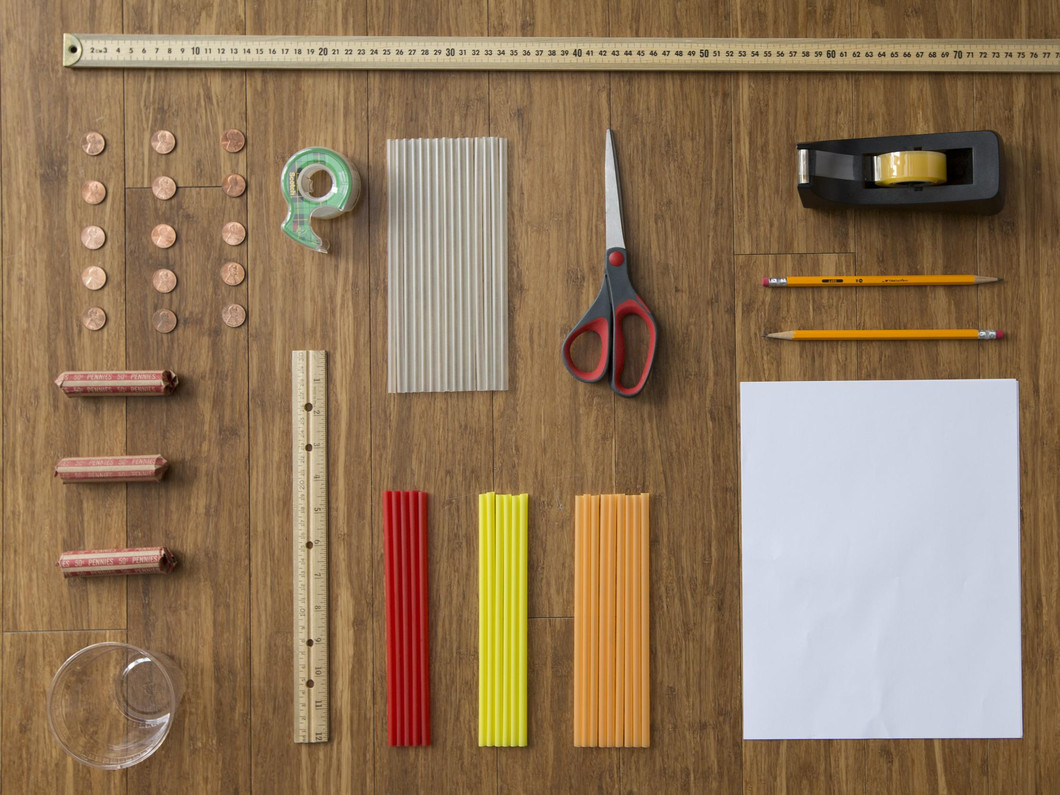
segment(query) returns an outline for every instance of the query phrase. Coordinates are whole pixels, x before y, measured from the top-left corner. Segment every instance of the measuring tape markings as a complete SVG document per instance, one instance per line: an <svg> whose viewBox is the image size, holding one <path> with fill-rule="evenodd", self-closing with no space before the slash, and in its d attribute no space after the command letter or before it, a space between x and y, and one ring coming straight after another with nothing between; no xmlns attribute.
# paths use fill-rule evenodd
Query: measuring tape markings
<svg viewBox="0 0 1060 795"><path fill-rule="evenodd" d="M327 360L325 351L292 351L292 447L293 557L294 741L298 743L326 742L329 738L328 588L327 551L328 520L327 451Z"/></svg>
<svg viewBox="0 0 1060 795"><path fill-rule="evenodd" d="M1060 39L848 39L538 38L197 36L97 34L63 34L63 64L68 67L258 69L541 70L821 71L1060 72Z"/></svg>

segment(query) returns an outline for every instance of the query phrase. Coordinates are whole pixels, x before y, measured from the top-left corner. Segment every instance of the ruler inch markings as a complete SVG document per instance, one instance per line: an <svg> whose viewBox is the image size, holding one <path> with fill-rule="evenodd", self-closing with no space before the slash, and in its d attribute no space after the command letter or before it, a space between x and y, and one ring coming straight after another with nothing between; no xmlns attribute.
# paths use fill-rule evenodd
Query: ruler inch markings
<svg viewBox="0 0 1060 795"><path fill-rule="evenodd" d="M327 413L327 359L325 351L292 351L292 450L293 644L294 736L295 743L315 743L329 741L328 555Z"/></svg>
<svg viewBox="0 0 1060 795"><path fill-rule="evenodd" d="M77 68L402 70L557 71L603 70L612 71L792 71L983 72L1041 73L1060 72L1060 39L950 39L664 38L388 37L135 35L115 34L63 34L63 66Z"/></svg>

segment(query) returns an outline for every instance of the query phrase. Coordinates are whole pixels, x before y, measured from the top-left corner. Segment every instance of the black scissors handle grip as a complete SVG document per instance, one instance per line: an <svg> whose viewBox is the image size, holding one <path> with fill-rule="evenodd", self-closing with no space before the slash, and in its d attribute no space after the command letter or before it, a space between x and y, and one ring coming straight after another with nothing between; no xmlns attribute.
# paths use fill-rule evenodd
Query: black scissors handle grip
<svg viewBox="0 0 1060 795"><path fill-rule="evenodd" d="M563 361L569 372L577 379L586 383L592 383L601 380L607 371L611 352L612 308L607 276L605 275L601 289L590 308L564 340L562 351ZM571 348L576 339L587 333L592 333L599 336L601 344L599 361L593 370L583 370L577 367L571 356Z"/></svg>
<svg viewBox="0 0 1060 795"><path fill-rule="evenodd" d="M611 385L615 392L624 397L634 397L643 390L653 365L657 342L657 326L653 316L641 297L635 291L629 279L627 268L627 254L624 248L612 248L607 251L607 276L605 280L609 286L612 309L612 340ZM630 388L622 385L626 355L626 346L622 325L623 320L632 315L639 317L646 325L648 332L648 350L643 368L636 382Z"/></svg>
<svg viewBox="0 0 1060 795"><path fill-rule="evenodd" d="M600 291L590 308L564 340L562 351L563 361L569 372L579 380L589 383L602 380L610 365L612 389L621 396L633 397L643 390L653 364L657 339L657 327L653 316L629 282L626 250L622 248L611 248L607 252L605 277ZM636 383L629 387L622 386L622 379L626 355L626 346L621 322L630 315L636 315L644 321L649 333L649 349L643 369ZM601 341L600 359L593 370L582 370L572 361L571 348L575 340L587 333L596 333Z"/></svg>

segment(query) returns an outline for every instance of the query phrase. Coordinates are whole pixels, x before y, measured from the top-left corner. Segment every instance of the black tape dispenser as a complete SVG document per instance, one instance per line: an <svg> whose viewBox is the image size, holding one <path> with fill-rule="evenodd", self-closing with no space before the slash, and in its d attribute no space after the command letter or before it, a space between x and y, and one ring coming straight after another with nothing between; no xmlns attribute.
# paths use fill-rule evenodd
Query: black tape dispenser
<svg viewBox="0 0 1060 795"><path fill-rule="evenodd" d="M1001 142L996 132L978 131L832 140L797 144L798 191L804 207L825 208L848 206L916 209L985 214L995 214L1002 208L1004 200L1001 177Z"/></svg>

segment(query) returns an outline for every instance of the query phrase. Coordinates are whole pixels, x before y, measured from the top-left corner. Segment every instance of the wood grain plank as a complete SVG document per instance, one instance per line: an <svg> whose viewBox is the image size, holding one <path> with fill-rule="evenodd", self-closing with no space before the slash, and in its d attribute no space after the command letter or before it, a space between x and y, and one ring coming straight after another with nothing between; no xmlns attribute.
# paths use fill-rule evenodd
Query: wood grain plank
<svg viewBox="0 0 1060 795"><path fill-rule="evenodd" d="M848 137L852 134L853 76L843 73L826 75L786 74L734 74L733 113L733 178L734 240L736 253L853 252L853 228L849 212L815 210L803 209L795 185L795 151L796 143ZM768 0L737 0L733 4L733 35L750 37L791 36L794 29L806 37L844 37L850 35L849 2L834 0L791 7Z"/></svg>
<svg viewBox="0 0 1060 795"><path fill-rule="evenodd" d="M488 89L490 76L479 74L404 75L378 72L369 76L369 113L371 136L371 182L375 189L371 202L372 368L373 502L377 509L372 526L375 591L380 595L374 621L376 788L381 791L421 791L440 781L458 781L468 790L489 792L496 788L496 751L477 749L477 601L458 594L473 594L477 577L477 493L489 490L515 491L515 484L496 482L493 471L492 395L481 393L386 395L386 231L385 140L393 138L481 136L489 134ZM428 748L388 748L386 742L385 634L383 616L383 557L379 495L384 489L422 488L431 494L429 525L430 605L430 657L432 689L432 746ZM478 0L451 3L374 2L368 10L369 34L487 35L487 4ZM529 509L530 534L534 536L536 503L532 494Z"/></svg>
<svg viewBox="0 0 1060 795"><path fill-rule="evenodd" d="M219 185L226 172L226 161L245 159L222 151L218 137L230 125L245 129L245 81L241 73L143 71L126 73L126 133L128 282L127 286L129 367L172 366L184 380L175 396L160 406L137 403L129 408L127 438L136 449L161 450L173 464L163 488L138 490L129 497L129 539L144 545L157 543L160 529L185 525L175 544L185 563L180 578L143 578L129 589L130 638L169 653L187 676L184 719L173 731L180 752L148 761L129 771L131 785L141 789L153 782L182 779L198 790L242 790L250 785L250 657L246 640L224 628L247 626L249 619L248 391L247 328L229 329L220 320L221 307L232 300L246 306L245 287L234 292L219 279L219 268L233 251L221 240L221 226L230 219L247 224L246 201L230 199L219 190L194 186ZM125 31L135 33L243 33L243 5L231 0L223 3L191 2L177 14L150 0L126 0ZM178 195L164 203L142 188L162 173L178 182ZM162 296L153 290L149 275L160 266L175 271L179 282L175 292ZM177 231L177 244L164 251L152 246L150 231L158 223L168 223ZM178 140L172 153L162 156L150 149L149 137L157 129L168 129ZM166 336L152 329L151 314L164 307L177 313L177 329ZM202 623L196 633L181 632L197 621ZM213 370L215 362L225 362L223 376ZM204 746L212 749L207 759L196 752ZM168 365L150 364L166 358L179 360ZM214 528L226 528L221 544Z"/></svg>
<svg viewBox="0 0 1060 795"><path fill-rule="evenodd" d="M68 657L83 647L100 642L126 640L124 631L81 631L77 632L5 632L3 636L2 676L5 682L19 682L19 696L5 701L0 732L4 740L0 753L0 789L6 792L33 792L124 793L126 789L126 772L97 770L77 762L65 753L48 729L46 707L47 691L53 675ZM170 737L155 755L164 756L173 748L174 738Z"/></svg>
<svg viewBox="0 0 1060 795"><path fill-rule="evenodd" d="M60 456L124 453L124 401L70 401L51 382L64 369L117 369L124 365L124 333L122 159L123 142L121 77L117 73L73 74L62 70L56 52L63 30L120 29L121 4L109 1L78 4L48 2L30 7L10 2L3 6L0 57L2 122L3 262L3 375L4 587L3 620L5 629L125 627L125 590L122 581L67 587L55 570L54 561L63 549L118 546L125 542L125 495L123 486L65 487L51 474ZM87 178L103 181L112 195L101 204L92 207L82 202L80 188ZM100 292L91 293L80 284L80 271L90 264L105 268L110 280ZM101 331L90 332L80 325L80 313L93 304L105 309L109 321ZM82 226L96 223L108 234L107 244L90 252L79 243ZM96 129L107 139L107 148L97 157L87 157L78 144L82 134Z"/></svg>
<svg viewBox="0 0 1060 795"><path fill-rule="evenodd" d="M350 80L324 74L251 79L251 129L257 142L250 165L252 221L260 236L251 242L249 266L250 304L269 321L252 327L251 372L253 571L262 573L253 582L253 619L254 715L262 717L254 741L254 788L312 789L323 791L346 785L359 792L369 788L372 774L372 650L369 643L374 602L371 551L371 488L367 342L370 336L367 272L368 213L365 196L351 214L315 226L332 244L327 256L299 246L279 229L287 209L275 177L289 156L308 145L323 145L340 152L367 178L367 127L365 119L365 77ZM329 351L329 565L331 741L325 745L297 745L292 742L292 597L290 444L290 354L303 348ZM268 100L277 91L293 99L281 111Z"/></svg>
<svg viewBox="0 0 1060 795"><path fill-rule="evenodd" d="M257 74L249 75L249 204L253 229L248 266L251 308L271 321L251 326L251 472L253 600L252 632L254 741L253 780L255 791L367 791L372 787L374 715L383 707L373 700L374 562L372 558L372 513L376 492L372 489L368 342L373 334L368 274L369 196L375 187L368 177L367 76L335 73ZM295 349L324 349L329 354L329 477L330 743L301 746L292 742L292 598L290 440L290 354ZM349 215L315 224L332 248L326 256L297 245L279 229L287 210L277 178L286 160L298 150L318 144L345 154L364 179L360 202ZM254 34L306 34L325 30L340 35L365 34L365 11L331 3L303 7L295 18L284 3L267 2L248 9L248 31Z"/></svg>
<svg viewBox="0 0 1060 795"><path fill-rule="evenodd" d="M1060 77L1011 77L985 75L975 78L975 126L996 130L1002 138L1006 206L998 215L981 219L976 232L981 268L995 270L1006 279L999 289L980 293L980 310L984 323L995 323L1011 333L1005 345L979 351L982 377L1020 378L1022 627L1024 738L1019 741L991 741L975 745L966 761L972 787L1045 792L1060 788L1060 744L1054 727L1060 704L1057 662L1060 658L1060 581L1057 576L1060 547L1055 529L1060 523L1060 507L1052 496L1057 476L1056 450L1060 447L1060 422L1055 399L1060 382L1058 341L1060 337L1060 292L1055 283L1052 264L1059 241L1056 219L1060 214L1060 203L1051 177L1060 169L1060 147L1053 129L1060 112ZM1054 3L1016 2L1003 7L975 1L975 36L1060 37L1060 11ZM946 770L953 775L960 760L946 757Z"/></svg>
<svg viewBox="0 0 1060 795"><path fill-rule="evenodd" d="M220 146L220 137L229 127L247 132L246 74L235 70L127 70L125 74L125 93L127 98L126 179L128 187L149 187L155 177L163 175L173 178L179 187L217 186L231 172L246 175L247 149L235 154L228 153ZM125 0L124 32L128 34L241 35L246 32L245 3L235 0L181 2L178 14L170 4L153 0ZM174 134L176 145L170 153L160 156L150 145L151 134L159 130L168 130Z"/></svg>
<svg viewBox="0 0 1060 795"><path fill-rule="evenodd" d="M518 485L496 481L493 474L492 395L485 393L386 395L386 228L385 143L387 138L481 136L489 133L486 76L437 74L424 77L373 73L369 79L369 116L371 120L370 182L374 187L371 210L373 504L376 514L370 527L374 544L375 592L379 594L374 626L376 787L382 791L420 791L437 781L456 780L469 790L492 791L496 786L496 751L480 751L476 746L478 629L475 599L458 596L473 594L477 577L477 493L495 488L512 493ZM383 617L383 550L379 496L384 489L413 489L429 491L430 638L432 746L428 748L388 748L386 739L385 632ZM536 501L531 494L529 517L531 536L536 534ZM470 6L467 19L484 19L477 6Z"/></svg>
<svg viewBox="0 0 1060 795"><path fill-rule="evenodd" d="M660 325L660 339L652 380L637 399L616 402L616 491L651 493L651 750L621 756L619 778L623 790L739 790L742 770L739 704L739 558L737 533L735 405L735 327L732 212L732 76L726 75L612 75L612 121L620 147L626 237L633 265L632 280ZM691 36L731 35L731 23L725 6L710 17L691 5L662 6L619 0L612 4L612 35L664 35L677 29Z"/></svg>
<svg viewBox="0 0 1060 795"><path fill-rule="evenodd" d="M609 78L605 75L541 75L492 75L490 87L491 131L509 139L509 263L511 380L509 391L495 396L494 424L497 449L505 452L494 460L497 482L517 482L534 497L529 572L530 616L573 616L573 495L613 492L613 393L603 384L586 385L570 377L559 359L561 340L595 298L603 265L603 132L609 125ZM573 621L550 619L530 622L529 749L524 753L498 753L498 774L502 790L526 791L543 788L557 792L580 788L589 780L604 790L617 789L618 761L610 750L573 748ZM578 4L514 2L491 7L491 35L593 35L607 28L607 6L603 3Z"/></svg>
<svg viewBox="0 0 1060 795"><path fill-rule="evenodd" d="M734 790L740 788L741 748L739 709L739 579L736 487L734 294L731 225L708 223L731 212L730 135L731 77L699 75L613 75L612 121L620 148L626 238L633 266L632 279L660 325L660 344L651 381L639 397L616 404L616 488L621 493L651 492L651 750L620 757L620 785L626 790ZM711 130L710 136L692 135L692 130Z"/></svg>
<svg viewBox="0 0 1060 795"><path fill-rule="evenodd" d="M586 385L571 377L561 362L560 347L566 335L592 303L600 287L604 253L603 151L609 113L609 77L604 74L495 74L490 76L490 131L509 140L509 226L510 388L494 397L494 425L497 450L505 452L495 458L496 482L516 484L534 497L534 552L529 563L529 616L573 616L573 495L613 492L613 394L606 383ZM491 6L491 35L591 35L607 25L607 5L601 1L581 4L513 2Z"/></svg>
<svg viewBox="0 0 1060 795"><path fill-rule="evenodd" d="M141 791L160 781L178 781L197 791L246 790L250 782L250 656L244 629L250 621L249 554L247 371L247 326L233 330L222 323L221 308L231 300L245 305L245 290L230 288L219 279L219 267L232 251L221 239L221 225L230 219L246 224L246 204L232 201L217 188L188 188L164 203L142 188L127 190L128 302L127 356L130 369L170 367L182 378L180 388L167 399L129 402L127 438L131 450L163 453L172 464L163 482L129 485L129 540L134 546L170 545L182 562L172 576L138 578L129 585L129 640L172 656L188 680L181 721L173 727L171 752L150 759L130 770L130 786ZM176 272L178 287L167 296L156 293L150 275L161 266ZM163 221L177 230L177 244L160 251L151 243L150 230ZM154 310L166 308L179 318L175 331L159 334L150 323Z"/></svg>
<svg viewBox="0 0 1060 795"><path fill-rule="evenodd" d="M975 242L976 217L944 213L905 211L855 211L857 267L860 274L893 273L965 273L978 267ZM961 75L903 75L859 74L855 86L855 130L858 137L923 133L973 129L974 77ZM858 297L858 324L864 328L979 328L977 289L926 288L914 291L860 291ZM979 353L975 344L902 343L861 345L858 376L865 378L977 377ZM867 1L853 3L853 33L860 37L961 37L971 35L970 4L965 0L939 3L912 2L903 14L886 13Z"/></svg>

